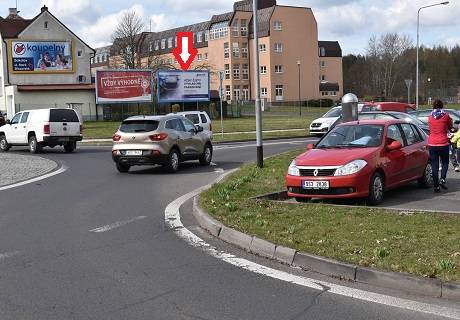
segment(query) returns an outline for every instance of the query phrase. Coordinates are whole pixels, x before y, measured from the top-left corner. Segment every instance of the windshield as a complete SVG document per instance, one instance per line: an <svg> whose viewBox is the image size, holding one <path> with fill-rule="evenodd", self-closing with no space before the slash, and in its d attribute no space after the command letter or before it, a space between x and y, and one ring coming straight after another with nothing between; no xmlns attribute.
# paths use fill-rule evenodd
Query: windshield
<svg viewBox="0 0 460 320"><path fill-rule="evenodd" d="M158 128L159 122L154 120L125 120L121 125L119 130L122 132L128 133L132 133L149 132L154 131Z"/></svg>
<svg viewBox="0 0 460 320"><path fill-rule="evenodd" d="M366 124L364 125L346 125L337 127L331 131L320 141L316 147L317 149L338 148L355 148L359 147L363 148L372 147L376 147L381 144L384 127L381 125Z"/></svg>
<svg viewBox="0 0 460 320"><path fill-rule="evenodd" d="M342 109L340 108L332 108L332 109L327 112L327 113L323 115L323 118L331 118L340 117L342 114Z"/></svg>

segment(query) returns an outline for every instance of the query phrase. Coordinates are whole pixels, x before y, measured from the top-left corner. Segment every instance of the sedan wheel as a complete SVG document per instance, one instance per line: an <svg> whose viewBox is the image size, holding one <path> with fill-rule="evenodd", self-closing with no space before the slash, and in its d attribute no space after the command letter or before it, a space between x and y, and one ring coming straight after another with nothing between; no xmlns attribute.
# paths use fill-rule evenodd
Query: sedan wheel
<svg viewBox="0 0 460 320"><path fill-rule="evenodd" d="M430 162L426 165L423 176L419 179L418 180L418 185L423 188L428 188L432 186L433 186L432 167L431 163Z"/></svg>
<svg viewBox="0 0 460 320"><path fill-rule="evenodd" d="M380 204L383 200L385 187L384 186L384 181L382 175L379 173L374 173L374 174L371 179L369 189L368 203L371 205L375 205Z"/></svg>

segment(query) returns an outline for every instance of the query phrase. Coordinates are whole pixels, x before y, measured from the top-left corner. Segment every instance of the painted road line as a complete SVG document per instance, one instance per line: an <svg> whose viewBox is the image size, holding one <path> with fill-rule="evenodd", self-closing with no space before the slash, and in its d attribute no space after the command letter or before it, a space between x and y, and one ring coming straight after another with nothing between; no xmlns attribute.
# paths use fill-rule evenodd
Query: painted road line
<svg viewBox="0 0 460 320"><path fill-rule="evenodd" d="M12 252L0 253L0 261L4 260L11 257L18 255L22 252L19 251L14 251Z"/></svg>
<svg viewBox="0 0 460 320"><path fill-rule="evenodd" d="M197 189L182 196L169 204L165 210L165 223L169 228L173 229L175 233L193 247L199 248L209 255L242 269L279 280L314 289L351 298L397 308L453 319L460 319L460 309L439 306L395 297L363 290L352 288L310 278L298 276L261 265L253 262L219 250L215 247L209 244L184 227L181 221L180 212L180 207L185 203L197 195L202 191L208 189L211 185L220 181L229 174L237 170L232 170L221 176L213 183Z"/></svg>
<svg viewBox="0 0 460 320"><path fill-rule="evenodd" d="M1 187L0 186L0 191L2 191L22 186L40 181L54 176L60 174L64 172L68 169L67 166L63 165L57 170L41 176L30 179L17 183Z"/></svg>
<svg viewBox="0 0 460 320"><path fill-rule="evenodd" d="M109 231L123 226L133 222L147 218L146 216L139 216L128 220L120 221L110 224L103 226L90 230L89 231L89 232L100 233Z"/></svg>

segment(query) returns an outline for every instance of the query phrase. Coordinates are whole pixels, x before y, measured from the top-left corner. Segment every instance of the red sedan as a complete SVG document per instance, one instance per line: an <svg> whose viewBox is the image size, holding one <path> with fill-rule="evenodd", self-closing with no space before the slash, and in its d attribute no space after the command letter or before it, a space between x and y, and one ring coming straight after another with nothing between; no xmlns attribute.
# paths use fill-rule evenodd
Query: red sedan
<svg viewBox="0 0 460 320"><path fill-rule="evenodd" d="M382 203L384 196L384 192L416 180L421 187L432 187L432 171L425 136L419 127L403 120L384 120L370 120L345 123L336 127L320 140L315 146L309 145L307 151L296 158L289 167L286 182L289 197L294 197L298 202L303 202L313 198L327 199L336 198L367 198L367 202L372 205Z"/></svg>

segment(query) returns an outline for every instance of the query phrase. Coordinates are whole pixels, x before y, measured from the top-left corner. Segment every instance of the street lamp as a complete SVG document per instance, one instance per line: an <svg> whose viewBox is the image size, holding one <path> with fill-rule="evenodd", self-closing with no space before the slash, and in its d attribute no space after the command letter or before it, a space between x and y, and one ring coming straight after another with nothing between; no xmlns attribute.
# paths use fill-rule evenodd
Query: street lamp
<svg viewBox="0 0 460 320"><path fill-rule="evenodd" d="M419 105L419 35L420 15L420 11L423 9L436 6L449 4L449 0L444 2L438 3L421 7L418 9L417 20L417 39L416 60L416 108L418 111Z"/></svg>
<svg viewBox="0 0 460 320"><path fill-rule="evenodd" d="M261 99L260 94L260 71L259 50L258 27L258 0L253 0L253 9L254 49L254 60L255 84L255 88L256 92L255 96L256 100L255 103L256 125L256 133L257 155L257 164L259 168L263 168L264 164L263 157L263 149L262 126Z"/></svg>
<svg viewBox="0 0 460 320"><path fill-rule="evenodd" d="M301 106L302 108L301 101L301 61L299 60L297 61L298 69L298 86L299 104L299 113L301 117L302 113Z"/></svg>

